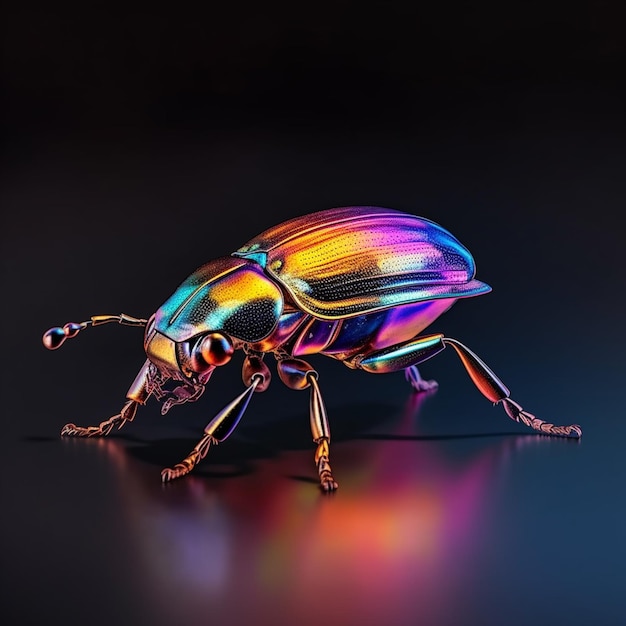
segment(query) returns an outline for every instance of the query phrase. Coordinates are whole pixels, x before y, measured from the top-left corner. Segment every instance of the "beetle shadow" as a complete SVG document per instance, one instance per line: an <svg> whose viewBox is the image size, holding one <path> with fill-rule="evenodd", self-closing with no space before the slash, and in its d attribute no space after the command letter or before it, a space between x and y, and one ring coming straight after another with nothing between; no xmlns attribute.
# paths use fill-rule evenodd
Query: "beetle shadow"
<svg viewBox="0 0 626 626"><path fill-rule="evenodd" d="M254 473L256 462L276 458L284 452L307 450L313 454L316 445L312 443L308 417L301 412L265 421L261 415L258 419L242 423L228 440L219 445L211 447L207 456L194 470L194 475L210 478L232 478ZM409 398L403 410L399 411L397 405L377 403L353 403L334 408L331 423L333 444L352 441L444 441L489 438L533 436L533 433L496 432L422 435L405 432L403 428L398 428L399 420L413 421L418 418L422 402L429 396L419 394ZM145 440L138 436L120 434L115 437L127 442L126 449L130 456L143 463L161 467L172 466L186 457L200 439L201 432L192 437L188 436L189 429L185 429L184 436ZM289 476L293 479L317 484L318 479L306 476Z"/></svg>
<svg viewBox="0 0 626 626"><path fill-rule="evenodd" d="M275 458L284 452L306 450L313 454L316 445L312 442L308 415L303 411L277 416L260 415L255 419L244 420L228 440L219 445L212 446L207 456L194 470L194 475L210 478L233 478L253 473L255 462ZM141 463L161 468L171 467L186 457L203 436L202 427L198 428L188 423L172 423L171 428L172 435L164 438L156 438L149 422L138 421L130 430L115 431L103 439L78 438L70 440L76 442L112 441L121 445L125 454ZM388 404L348 404L334 409L331 421L333 443L357 439L373 428L382 428L397 417L398 407ZM29 444L55 443L63 438L39 435L35 433L21 437L22 441Z"/></svg>
<svg viewBox="0 0 626 626"><path fill-rule="evenodd" d="M312 442L308 416L300 412L279 418L265 419L261 416L257 419L242 423L227 441L211 447L207 456L194 470L194 475L210 478L231 478L243 476L254 472L254 463L274 458L284 452L306 450L313 454L316 445ZM190 437L191 427L176 429L176 436L158 439L142 437L140 429L133 433L116 433L111 437L123 444L127 454L142 463L162 468L171 467L185 458L202 437L202 431L193 431L196 435ZM397 406L381 404L351 404L333 410L332 431L333 442L351 441L366 436L366 432L374 428L382 428L397 417Z"/></svg>
<svg viewBox="0 0 626 626"><path fill-rule="evenodd" d="M212 445L208 454L194 470L194 475L210 478L220 479L240 477L254 472L254 462L276 456L274 451L256 443L238 440L233 437L232 444L230 439L227 445ZM183 460L199 441L200 436L194 439L181 437L147 441L135 437L125 440L131 445L126 445L126 453L131 457L143 463L161 468L172 467Z"/></svg>
<svg viewBox="0 0 626 626"><path fill-rule="evenodd" d="M20 441L28 443L47 443L54 442L58 441L58 437L47 436L37 435L26 435L22 437L21 436Z"/></svg>
<svg viewBox="0 0 626 626"><path fill-rule="evenodd" d="M228 479L252 474L256 471L255 464L261 461L279 457L284 452L307 451L313 454L316 445L312 443L308 416L303 411L278 417L260 416L256 419L242 422L227 442L210 448L209 454L193 471L194 476L215 479ZM431 394L410 395L402 410L397 405L378 403L352 403L333 408L331 417L332 439L334 444L353 441L445 441L505 437L534 437L535 433L504 432L444 434L413 434L413 428L422 404ZM138 424L131 431L116 432L102 441L115 441L122 446L121 453L144 464L160 468L171 467L186 457L202 437L202 427L196 428L189 424L172 424L173 437L156 438L153 430L148 437L142 435L147 432L151 424ZM23 441L30 443L49 443L60 439L35 435L22 437ZM314 484L318 483L317 477L291 474L288 479Z"/></svg>

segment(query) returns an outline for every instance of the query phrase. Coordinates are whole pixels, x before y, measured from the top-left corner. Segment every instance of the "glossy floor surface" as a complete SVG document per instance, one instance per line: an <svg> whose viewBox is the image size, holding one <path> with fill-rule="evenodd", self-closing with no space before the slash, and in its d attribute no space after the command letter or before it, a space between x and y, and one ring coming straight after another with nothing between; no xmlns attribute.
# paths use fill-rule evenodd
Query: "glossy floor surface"
<svg viewBox="0 0 626 626"><path fill-rule="evenodd" d="M334 435L331 457L340 488L333 496L324 496L317 489L303 394L279 390L254 400L244 422L230 440L215 449L191 477L162 486L158 470L183 458L201 434L205 409L185 407L164 419L153 408L109 440L60 440L52 423L86 411L75 402L67 413L40 397L31 403L25 396L19 425L3 439L3 624L40 624L53 617L67 624L341 624L622 624L626 544L624 538L625 422L612 420L620 406L602 405L564 384L552 395L525 394L528 406L543 407L544 417L575 418L586 428L581 442L530 435L477 395L450 355L445 356L451 370L436 393L413 395L400 375L381 377L371 384L363 373L325 371ZM576 374L576 365L561 364L557 377ZM334 384L345 384L346 394L331 390ZM95 401L89 412L106 403Z"/></svg>

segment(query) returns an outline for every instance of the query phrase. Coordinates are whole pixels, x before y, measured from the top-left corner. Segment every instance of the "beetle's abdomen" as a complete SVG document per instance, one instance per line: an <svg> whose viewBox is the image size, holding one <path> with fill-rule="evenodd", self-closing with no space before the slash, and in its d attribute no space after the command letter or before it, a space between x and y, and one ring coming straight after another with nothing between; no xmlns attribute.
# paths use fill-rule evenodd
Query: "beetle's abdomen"
<svg viewBox="0 0 626 626"><path fill-rule="evenodd" d="M317 318L331 320L349 318L403 305L434 300L474 296L491 290L487 285L474 279L475 267L472 257L466 248L446 230L429 220L389 209L373 207L346 207L316 213L291 220L266 231L238 250L234 256L254 259L262 265L269 276L281 284L301 309Z"/></svg>
<svg viewBox="0 0 626 626"><path fill-rule="evenodd" d="M452 306L457 299L448 298L396 307L377 312L335 321L312 319L299 330L290 350L293 356L321 353L336 356L347 357L366 348L374 350L380 349L410 340L418 335L438 317Z"/></svg>

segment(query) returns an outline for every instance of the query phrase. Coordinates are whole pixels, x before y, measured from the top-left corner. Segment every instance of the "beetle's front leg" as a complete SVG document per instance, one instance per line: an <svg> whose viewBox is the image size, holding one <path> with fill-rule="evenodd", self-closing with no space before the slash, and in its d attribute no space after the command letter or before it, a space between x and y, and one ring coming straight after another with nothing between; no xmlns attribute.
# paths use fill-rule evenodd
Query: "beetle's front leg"
<svg viewBox="0 0 626 626"><path fill-rule="evenodd" d="M93 437L108 436L115 426L121 428L125 423L134 420L138 405L135 401L130 400L124 404L121 412L102 422L97 426L81 427L71 423L66 424L61 431L61 436Z"/></svg>
<svg viewBox="0 0 626 626"><path fill-rule="evenodd" d="M109 435L116 425L118 429L134 419L138 406L145 403L150 394L150 371L151 363L147 360L138 374L130 388L127 394L127 401L120 412L96 426L81 427L71 423L66 424L61 431L61 436L86 437L99 437Z"/></svg>
<svg viewBox="0 0 626 626"><path fill-rule="evenodd" d="M330 429L325 407L318 384L318 373L307 363L299 359L290 358L279 361L277 365L279 375L281 379L288 387L298 390L310 387L311 391L310 400L310 423L313 440L317 445L315 456L315 462L319 476L321 489L327 493L335 491L339 486L333 477L329 459Z"/></svg>
<svg viewBox="0 0 626 626"><path fill-rule="evenodd" d="M183 476L191 472L198 462L206 456L211 445L224 441L234 430L244 413L254 392L263 392L269 384L270 376L267 367L258 357L248 357L244 363L243 374L244 381L248 384L247 389L219 412L205 428L203 437L183 460L172 468L162 469L161 476L164 483Z"/></svg>

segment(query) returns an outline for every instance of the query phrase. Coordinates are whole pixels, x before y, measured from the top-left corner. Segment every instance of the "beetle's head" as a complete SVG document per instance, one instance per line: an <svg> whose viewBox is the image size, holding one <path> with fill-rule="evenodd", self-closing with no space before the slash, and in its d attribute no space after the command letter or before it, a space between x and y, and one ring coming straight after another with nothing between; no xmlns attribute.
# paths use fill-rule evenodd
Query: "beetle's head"
<svg viewBox="0 0 626 626"><path fill-rule="evenodd" d="M170 378L186 379L206 383L214 369L229 362L236 348L241 343L231 338L225 332L207 331L185 340L177 342L156 330L153 316L148 322L144 338L144 348L149 359L158 367L162 374Z"/></svg>

